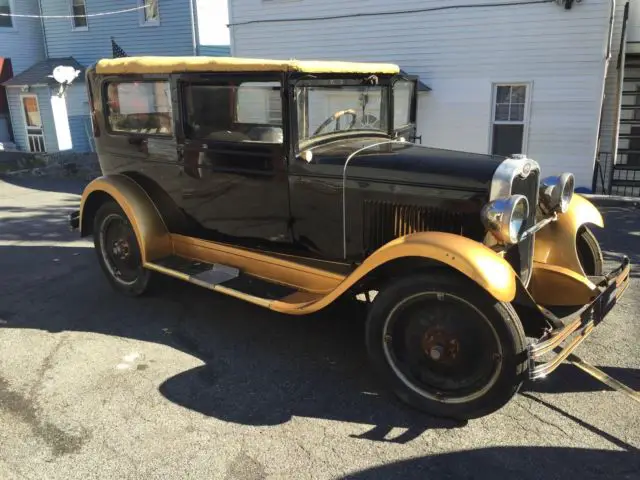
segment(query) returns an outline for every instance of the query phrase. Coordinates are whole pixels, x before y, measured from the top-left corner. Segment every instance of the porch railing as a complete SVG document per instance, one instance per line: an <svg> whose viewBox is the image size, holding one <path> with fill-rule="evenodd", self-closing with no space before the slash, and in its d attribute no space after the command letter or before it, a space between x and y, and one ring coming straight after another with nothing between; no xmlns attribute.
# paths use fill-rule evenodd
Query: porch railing
<svg viewBox="0 0 640 480"><path fill-rule="evenodd" d="M603 152L597 154L592 181L592 191L595 193L604 194L608 194L611 186L610 183L609 173L611 168L612 160L612 155L609 153L601 153Z"/></svg>
<svg viewBox="0 0 640 480"><path fill-rule="evenodd" d="M27 134L28 142L30 151L36 153L40 153L45 152L45 146L44 135L40 134Z"/></svg>
<svg viewBox="0 0 640 480"><path fill-rule="evenodd" d="M628 162L628 157L625 163L620 162L614 163L610 153L599 153L596 160L593 177L592 190L596 193L625 196L640 197L640 166L634 162ZM622 158L625 154L620 155Z"/></svg>

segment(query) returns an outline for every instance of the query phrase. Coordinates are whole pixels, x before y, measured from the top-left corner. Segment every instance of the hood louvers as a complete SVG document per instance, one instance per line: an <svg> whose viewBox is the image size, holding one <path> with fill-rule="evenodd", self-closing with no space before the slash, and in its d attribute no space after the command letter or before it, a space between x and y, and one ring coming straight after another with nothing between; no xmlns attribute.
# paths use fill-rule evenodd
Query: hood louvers
<svg viewBox="0 0 640 480"><path fill-rule="evenodd" d="M363 242L366 251L371 252L396 238L413 233L427 231L438 231L473 237L477 236L478 231L483 232L478 213L464 213L448 211L440 208L410 205L379 201L364 201L363 210L363 231L364 235Z"/></svg>

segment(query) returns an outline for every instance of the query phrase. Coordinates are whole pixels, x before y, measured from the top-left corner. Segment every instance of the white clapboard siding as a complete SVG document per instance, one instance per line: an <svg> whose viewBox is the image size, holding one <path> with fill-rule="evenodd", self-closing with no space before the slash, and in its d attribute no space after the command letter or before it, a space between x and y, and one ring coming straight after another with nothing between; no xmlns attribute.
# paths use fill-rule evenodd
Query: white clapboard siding
<svg viewBox="0 0 640 480"><path fill-rule="evenodd" d="M600 115L611 2L607 0L591 0L575 3L569 11L554 3L488 8L464 8L411 14L372 16L315 21L234 25L241 22L436 7L457 4L483 4L485 0L407 0L400 3L374 0L230 0L232 53L236 56L275 58L326 59L361 61L390 61L398 64L409 73L418 75L433 90L419 97L418 128L423 144L483 153L489 152L493 83L530 82L530 118L526 153L540 162L546 175L570 169L576 174L578 185L590 187L591 183Z"/></svg>

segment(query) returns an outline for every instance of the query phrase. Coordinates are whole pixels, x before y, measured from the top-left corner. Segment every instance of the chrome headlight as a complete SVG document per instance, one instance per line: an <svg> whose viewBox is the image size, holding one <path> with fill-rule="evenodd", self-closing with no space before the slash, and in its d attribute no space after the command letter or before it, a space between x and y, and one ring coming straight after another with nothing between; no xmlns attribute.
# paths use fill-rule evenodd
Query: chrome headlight
<svg viewBox="0 0 640 480"><path fill-rule="evenodd" d="M564 213L568 210L574 191L575 182L573 174L569 173L564 173L559 176L555 176L546 178L541 182L539 192L540 206L544 213L550 214L555 212Z"/></svg>
<svg viewBox="0 0 640 480"><path fill-rule="evenodd" d="M506 198L500 198L490 202L483 207L481 214L483 223L488 230L501 242L511 244L515 244L519 242L523 227L529 214L529 204L527 198L522 195L513 195Z"/></svg>

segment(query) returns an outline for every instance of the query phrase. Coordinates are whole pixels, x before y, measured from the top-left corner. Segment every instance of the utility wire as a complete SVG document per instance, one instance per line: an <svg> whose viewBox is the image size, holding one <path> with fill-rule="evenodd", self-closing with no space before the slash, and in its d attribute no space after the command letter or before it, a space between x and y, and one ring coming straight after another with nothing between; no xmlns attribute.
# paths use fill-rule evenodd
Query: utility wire
<svg viewBox="0 0 640 480"><path fill-rule="evenodd" d="M30 18L39 19L68 19L81 17L82 18L97 17L113 15L130 12L146 8L146 5L139 6L120 10L96 13L92 14L89 13L84 15L44 15L22 14L4 13L0 13L0 17Z"/></svg>
<svg viewBox="0 0 640 480"><path fill-rule="evenodd" d="M300 22L330 20L348 18L410 14L448 10L455 9L472 8L504 7L550 3L557 3L557 0L522 0L524 1L506 2L497 2L477 4L471 4L449 5L437 7L424 8L378 12L371 12L312 17L282 18L284 19L268 19L252 20L227 24L228 27L253 24L272 23Z"/></svg>

